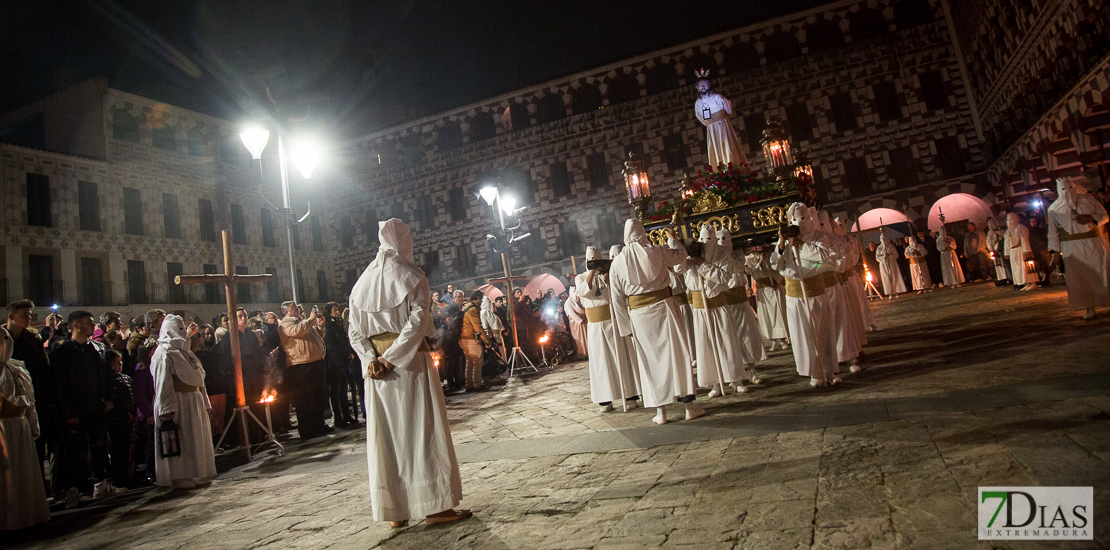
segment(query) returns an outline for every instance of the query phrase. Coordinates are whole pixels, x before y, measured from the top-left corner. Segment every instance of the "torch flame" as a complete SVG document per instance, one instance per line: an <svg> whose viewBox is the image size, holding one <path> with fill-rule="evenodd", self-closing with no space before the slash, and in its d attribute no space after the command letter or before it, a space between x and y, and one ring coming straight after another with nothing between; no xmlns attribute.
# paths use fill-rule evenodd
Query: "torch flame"
<svg viewBox="0 0 1110 550"><path fill-rule="evenodd" d="M262 404L275 402L274 401L276 397L276 392L271 390L270 392L264 393L259 402Z"/></svg>
<svg viewBox="0 0 1110 550"><path fill-rule="evenodd" d="M539 343L542 344L546 343L549 339L548 335L544 334L546 335L542 336L539 340Z"/></svg>
<svg viewBox="0 0 1110 550"><path fill-rule="evenodd" d="M872 274L869 270L865 272L866 281L868 282L872 282L873 278Z"/></svg>

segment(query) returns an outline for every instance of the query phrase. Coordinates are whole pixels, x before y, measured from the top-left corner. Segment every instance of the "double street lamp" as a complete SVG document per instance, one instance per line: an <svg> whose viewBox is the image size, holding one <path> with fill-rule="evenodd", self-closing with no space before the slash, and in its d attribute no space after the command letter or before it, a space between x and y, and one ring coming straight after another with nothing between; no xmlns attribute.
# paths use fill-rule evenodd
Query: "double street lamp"
<svg viewBox="0 0 1110 550"><path fill-rule="evenodd" d="M520 228L521 223L518 218L517 224L507 229L505 221L506 216L513 216L526 208L516 208L517 198L511 195L502 193L496 184L487 184L479 189L479 193L482 198L489 206L494 207L498 214L500 232L499 236L487 235L487 239L491 244L495 243L494 250L500 253L502 261L507 291L508 310L513 336L513 348L509 357L510 377L519 363L521 368L526 364L534 370L539 371L532 362L522 351L519 345L519 339L515 309L515 299L513 295L513 280L508 253L509 246L526 238L530 237L530 232L515 236L515 231Z"/></svg>
<svg viewBox="0 0 1110 550"><path fill-rule="evenodd" d="M282 211L286 228L292 294L294 302L300 303L298 293L296 271L294 260L293 225L301 223L307 219L311 212L311 201L306 212L299 220L295 216L292 205L289 183L287 154L283 138L279 131L277 139L279 166L283 203ZM297 141L290 154L294 163L305 179L310 179L319 158L319 150L311 141ZM240 138L254 160L259 160L260 178L262 177L261 156L269 140L270 131L258 126L249 126L239 133Z"/></svg>

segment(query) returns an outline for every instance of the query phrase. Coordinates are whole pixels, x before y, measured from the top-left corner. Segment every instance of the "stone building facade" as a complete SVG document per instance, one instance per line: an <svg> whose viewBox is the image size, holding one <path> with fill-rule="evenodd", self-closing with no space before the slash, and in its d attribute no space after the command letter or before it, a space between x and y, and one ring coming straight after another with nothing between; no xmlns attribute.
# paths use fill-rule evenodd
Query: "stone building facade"
<svg viewBox="0 0 1110 550"><path fill-rule="evenodd" d="M757 140L769 116L784 119L795 144L812 157L823 200L831 211L857 214L875 202L928 213L928 204L910 205L908 198L942 195L958 189L993 201L989 184L980 176L989 165L969 100L969 89L943 3L929 0L846 0L583 72L368 135L351 143L347 151L358 165L348 185L338 185L330 198L333 216L328 236L339 242L335 276L349 286L375 253L374 221L397 216L413 224L417 258L435 282L470 287L501 271L499 256L490 252L484 235L495 232L496 216L472 191L484 182L499 181L531 207L520 216L522 227L534 236L513 250L515 272L570 272L570 255L582 256L586 243L605 247L620 241L623 222L630 214L620 173L622 159L633 150L646 160L656 202L674 197L683 172L699 169L706 161L704 129L693 114L695 69L710 68L716 89L733 102L733 122L753 168L765 166Z"/></svg>
<svg viewBox="0 0 1110 550"><path fill-rule="evenodd" d="M109 88L97 78L3 116L1 122L11 143L0 144L3 179L3 288L6 301L27 297L37 302L40 319L47 306L58 303L63 313L78 308L138 315L154 306L207 320L226 308L221 285L172 285L175 274L223 273L220 229L232 229L236 269L244 273L275 273L275 283L243 284L236 288L241 306L273 310L292 294L283 217L263 200L260 191L276 202L280 197L274 157L264 155L265 183L260 185L259 166L239 142L235 124ZM298 265L302 273L300 291L303 300L320 302L331 298L330 265L319 216L298 227ZM296 210L305 211L302 200Z"/></svg>

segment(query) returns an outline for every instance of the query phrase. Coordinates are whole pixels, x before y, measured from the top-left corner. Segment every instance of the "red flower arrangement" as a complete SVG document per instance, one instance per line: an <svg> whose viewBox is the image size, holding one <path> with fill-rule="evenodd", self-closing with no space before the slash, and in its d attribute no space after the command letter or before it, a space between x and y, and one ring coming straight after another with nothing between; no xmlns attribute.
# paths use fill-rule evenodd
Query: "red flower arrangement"
<svg viewBox="0 0 1110 550"><path fill-rule="evenodd" d="M804 174L798 177L786 176L782 181L761 179L758 174L746 163L730 164L726 165L707 166L697 171L692 179L690 197L677 199L672 205L664 201L652 212L647 215L647 221L651 223L670 220L676 212L680 212L685 216L691 214L695 204L710 194L718 196L722 201L730 206L753 203L763 200L794 193L799 193L805 201L812 193L812 182L810 177Z"/></svg>

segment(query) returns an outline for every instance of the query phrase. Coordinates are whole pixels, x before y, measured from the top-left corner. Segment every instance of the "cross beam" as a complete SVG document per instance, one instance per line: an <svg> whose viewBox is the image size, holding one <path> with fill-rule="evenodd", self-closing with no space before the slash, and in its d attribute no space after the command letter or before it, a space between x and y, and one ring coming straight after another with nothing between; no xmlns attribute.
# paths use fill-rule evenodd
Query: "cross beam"
<svg viewBox="0 0 1110 550"><path fill-rule="evenodd" d="M246 402L242 371L241 352L239 344L239 333L236 312L237 308L235 286L238 283L265 282L273 278L273 274L243 275L235 274L232 250L232 233L228 230L222 230L222 242L224 265L224 274L182 275L174 277L177 285L190 284L224 283L226 291L226 300L229 322L233 327L228 333L233 361L236 389L237 408L246 408ZM246 415L240 415L241 425L241 437L249 460L250 456L249 436L247 430Z"/></svg>

